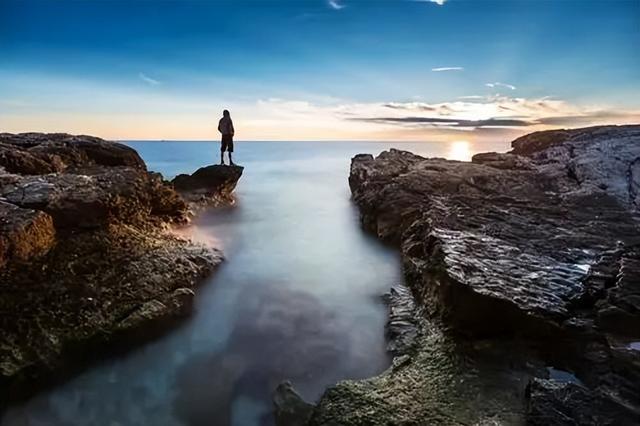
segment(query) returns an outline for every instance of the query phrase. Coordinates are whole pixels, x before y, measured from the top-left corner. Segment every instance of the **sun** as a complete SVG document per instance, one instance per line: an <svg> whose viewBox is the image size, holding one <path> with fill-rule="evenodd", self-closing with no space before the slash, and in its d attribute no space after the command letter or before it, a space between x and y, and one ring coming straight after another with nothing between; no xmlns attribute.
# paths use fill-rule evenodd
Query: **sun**
<svg viewBox="0 0 640 426"><path fill-rule="evenodd" d="M450 147L447 156L448 159L462 161L470 161L472 156L471 147L470 142L466 141L454 141L450 143Z"/></svg>

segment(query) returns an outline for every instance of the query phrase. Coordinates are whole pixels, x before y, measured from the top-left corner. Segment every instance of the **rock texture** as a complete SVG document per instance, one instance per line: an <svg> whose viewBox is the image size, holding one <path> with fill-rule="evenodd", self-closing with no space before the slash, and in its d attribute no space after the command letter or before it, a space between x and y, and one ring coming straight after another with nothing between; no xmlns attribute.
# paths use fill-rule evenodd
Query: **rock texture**
<svg viewBox="0 0 640 426"><path fill-rule="evenodd" d="M326 392L315 411L309 424L521 424L604 424L611 408L612 424L636 424L640 419L640 394L636 381L640 371L640 353L620 343L640 339L640 289L638 175L640 156L640 126L606 126L582 129L538 132L514 140L509 154L487 153L474 156L471 163L424 158L395 149L376 156L361 154L353 158L349 183L365 228L400 247L408 286L422 310L424 321L415 352L377 378L362 382L344 382ZM553 365L578 375L581 384L543 386L535 378L548 379L545 366ZM511 398L493 391L500 385ZM454 383L459 379L466 383L460 388ZM528 392L521 386L531 380ZM528 396L529 407L520 404ZM472 398L458 406L460 398Z"/></svg>
<svg viewBox="0 0 640 426"><path fill-rule="evenodd" d="M620 245L627 269L637 270L633 260L640 234L628 170L640 154L640 128L631 126L618 128L612 127L534 134L515 140L511 154L476 155L471 163L422 158L407 152L392 150L377 157L359 156L353 160L350 181L355 202L359 205L365 226L384 238L401 244L407 274L418 277L421 285L413 285L414 292L430 306L430 310L460 331L475 334L498 334L506 331L535 334L558 332L564 323L584 314L577 308L593 302L594 291L587 292L589 269L608 251ZM624 305L618 298L608 297L611 307L629 313L640 309L632 297ZM630 286L624 280L611 288L604 288L610 295ZM557 133L563 142L558 144L552 136Z"/></svg>
<svg viewBox="0 0 640 426"><path fill-rule="evenodd" d="M191 175L181 174L175 177L172 181L174 188L182 195L184 199L196 206L201 205L215 205L231 203L234 201L232 194L238 181L242 175L244 168L240 166L211 165L199 169Z"/></svg>
<svg viewBox="0 0 640 426"><path fill-rule="evenodd" d="M186 223L188 217L188 204L158 173L148 172L144 163L135 150L123 145L88 136L28 133L16 135L0 133L0 331L0 401L18 398L33 391L37 385L61 378L98 355L157 335L190 311L195 285L222 260L221 252L174 237L163 230L169 225Z"/></svg>
<svg viewBox="0 0 640 426"><path fill-rule="evenodd" d="M632 424L634 413L629 411L627 407L611 399L602 397L599 393L590 391L580 384L541 379L533 379L527 388L528 404L528 420L526 424L544 426L587 425L617 425Z"/></svg>
<svg viewBox="0 0 640 426"><path fill-rule="evenodd" d="M45 254L53 245L55 240L55 231L52 218L44 212L35 210L22 208L6 202L0 201L0 267L11 261L27 261L32 258Z"/></svg>

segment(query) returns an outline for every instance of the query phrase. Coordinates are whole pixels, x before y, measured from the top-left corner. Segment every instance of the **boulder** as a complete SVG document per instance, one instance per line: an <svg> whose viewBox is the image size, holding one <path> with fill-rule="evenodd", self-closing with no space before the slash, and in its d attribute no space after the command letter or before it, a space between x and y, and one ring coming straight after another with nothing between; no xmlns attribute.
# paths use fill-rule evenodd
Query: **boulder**
<svg viewBox="0 0 640 426"><path fill-rule="evenodd" d="M218 204L233 201L232 193L236 186L238 181L242 175L244 167L238 166L210 165L199 169L191 175L181 174L175 177L172 181L173 187L188 201L196 203L211 204Z"/></svg>

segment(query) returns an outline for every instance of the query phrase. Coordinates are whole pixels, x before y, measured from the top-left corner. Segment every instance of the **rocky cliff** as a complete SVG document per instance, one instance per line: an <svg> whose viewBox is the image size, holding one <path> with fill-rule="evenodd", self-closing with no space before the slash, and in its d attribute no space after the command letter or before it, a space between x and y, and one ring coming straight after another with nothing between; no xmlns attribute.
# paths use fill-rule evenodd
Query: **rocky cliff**
<svg viewBox="0 0 640 426"><path fill-rule="evenodd" d="M155 336L190 310L195 285L222 260L221 252L170 235L164 231L169 225L186 223L188 210L187 201L157 173L148 172L143 161L133 148L87 136L29 133L25 134L0 134L0 331L0 401L18 397L33 390L38 384L63 377L70 371L101 354ZM242 171L231 186L217 187L217 176L211 175L211 194L221 199L228 199Z"/></svg>
<svg viewBox="0 0 640 426"><path fill-rule="evenodd" d="M640 420L640 352L635 341L640 340L640 252L639 201L640 126L605 126L581 129L538 132L516 139L509 154L487 153L474 156L472 163L423 158L397 149L376 156L358 155L352 161L349 183L365 228L400 247L406 280L418 307L412 316L420 328L412 349L394 361L394 365L381 376L360 382L344 382L328 390L314 411L310 425L408 424L534 424L538 425L635 424Z"/></svg>

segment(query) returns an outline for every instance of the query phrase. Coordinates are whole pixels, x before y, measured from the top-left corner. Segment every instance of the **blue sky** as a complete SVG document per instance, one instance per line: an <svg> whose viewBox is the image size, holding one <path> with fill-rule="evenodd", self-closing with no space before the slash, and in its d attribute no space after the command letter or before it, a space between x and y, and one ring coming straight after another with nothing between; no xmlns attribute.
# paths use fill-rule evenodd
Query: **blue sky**
<svg viewBox="0 0 640 426"><path fill-rule="evenodd" d="M591 124L637 122L640 115L640 1L554 1L426 0L170 1L0 1L0 131L63 131L95 134L109 138L215 139L215 122L222 107L231 108L240 139L379 139L444 140L513 135L548 127L568 127Z"/></svg>

